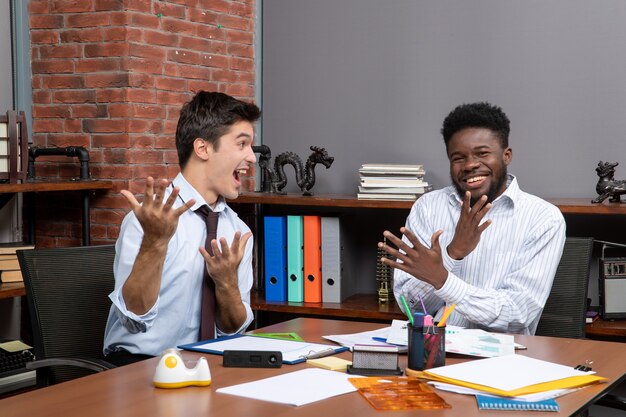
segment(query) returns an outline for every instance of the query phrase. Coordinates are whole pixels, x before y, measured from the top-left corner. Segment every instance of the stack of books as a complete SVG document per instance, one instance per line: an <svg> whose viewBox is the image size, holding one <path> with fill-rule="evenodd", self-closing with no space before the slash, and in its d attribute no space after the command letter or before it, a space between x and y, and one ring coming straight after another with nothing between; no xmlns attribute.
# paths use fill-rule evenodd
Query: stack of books
<svg viewBox="0 0 626 417"><path fill-rule="evenodd" d="M361 166L359 170L360 181L359 190L357 197L360 199L405 200L413 201L426 192L432 189L423 179L425 172L422 165L416 164L378 164L368 163Z"/></svg>
<svg viewBox="0 0 626 417"><path fill-rule="evenodd" d="M15 282L19 282L23 281L21 271L15 250L26 249L33 249L35 245L25 245L20 242L13 242L11 243L0 243L0 279L2 283Z"/></svg>

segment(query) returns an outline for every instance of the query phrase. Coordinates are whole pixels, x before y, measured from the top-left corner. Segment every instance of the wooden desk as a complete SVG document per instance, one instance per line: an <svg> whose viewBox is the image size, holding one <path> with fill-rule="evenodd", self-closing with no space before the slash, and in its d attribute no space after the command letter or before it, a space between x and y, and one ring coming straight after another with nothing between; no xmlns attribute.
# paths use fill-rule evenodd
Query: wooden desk
<svg viewBox="0 0 626 417"><path fill-rule="evenodd" d="M90 417L135 416L307 416L315 417L348 416L362 417L387 415L391 417L412 416L444 417L485 415L492 416L499 413L491 411L478 412L475 397L445 392L438 392L454 408L447 410L377 412L355 392L300 407L294 407L216 393L217 388L260 379L305 368L307 364L285 365L279 369L223 368L221 356L206 355L210 365L213 381L211 386L206 388L192 387L171 390L157 389L150 383L159 359L155 358L65 383L0 400L0 408L4 417L25 417L55 414L69 417L89 415ZM516 336L515 340L529 347L522 354L541 359L574 366L587 360L594 360L593 367L601 376L609 378L609 382L588 387L558 399L562 412L544 414L569 416L585 408L624 378L626 371L626 353L620 343L527 336ZM296 332L306 340L313 342L326 342L321 335L357 332L380 328L381 324L300 318L261 329L270 332ZM506 416L538 416L543 414L536 412L521 412L507 411ZM184 360L197 360L199 353L183 351ZM465 359L447 358L448 365ZM406 354L400 358L402 368L406 366ZM350 352L342 352L339 356L350 359Z"/></svg>
<svg viewBox="0 0 626 417"><path fill-rule="evenodd" d="M94 180L86 180L40 181L28 181L21 183L6 183L0 184L0 209L17 193L24 193L62 191L82 191L83 195L82 219L83 233L83 245L90 245L90 220L89 211L90 205L88 192L100 189L112 189L112 181ZM34 231L35 227L35 223L34 202L27 216L29 221L29 242L34 244L35 238Z"/></svg>
<svg viewBox="0 0 626 417"><path fill-rule="evenodd" d="M599 318L594 322L586 325L586 337L590 339L622 342L626 342L626 320L622 319L606 320Z"/></svg>

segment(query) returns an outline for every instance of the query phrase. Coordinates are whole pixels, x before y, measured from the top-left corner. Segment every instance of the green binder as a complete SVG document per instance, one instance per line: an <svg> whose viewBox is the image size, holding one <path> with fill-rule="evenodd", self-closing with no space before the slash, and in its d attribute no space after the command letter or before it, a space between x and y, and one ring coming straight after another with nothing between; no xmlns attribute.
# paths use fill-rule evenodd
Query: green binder
<svg viewBox="0 0 626 417"><path fill-rule="evenodd" d="M287 294L288 302L303 302L303 218L299 215L289 215L287 218L287 276Z"/></svg>

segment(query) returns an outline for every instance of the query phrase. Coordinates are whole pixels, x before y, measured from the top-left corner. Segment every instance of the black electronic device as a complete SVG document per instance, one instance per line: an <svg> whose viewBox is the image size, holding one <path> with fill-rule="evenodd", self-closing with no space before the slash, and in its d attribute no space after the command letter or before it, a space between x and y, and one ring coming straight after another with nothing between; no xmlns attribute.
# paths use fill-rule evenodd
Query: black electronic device
<svg viewBox="0 0 626 417"><path fill-rule="evenodd" d="M26 363L35 359L31 349L9 350L3 348L4 345L9 345L6 343L0 345L0 378L26 371Z"/></svg>
<svg viewBox="0 0 626 417"><path fill-rule="evenodd" d="M282 365L282 353L279 351L265 351L243 350L224 350L223 355L223 367L230 367L261 368L280 368Z"/></svg>
<svg viewBox="0 0 626 417"><path fill-rule="evenodd" d="M626 318L626 297L623 296L626 292L626 248L620 244L604 244L602 250L602 255L599 261L599 282L601 315L604 320Z"/></svg>

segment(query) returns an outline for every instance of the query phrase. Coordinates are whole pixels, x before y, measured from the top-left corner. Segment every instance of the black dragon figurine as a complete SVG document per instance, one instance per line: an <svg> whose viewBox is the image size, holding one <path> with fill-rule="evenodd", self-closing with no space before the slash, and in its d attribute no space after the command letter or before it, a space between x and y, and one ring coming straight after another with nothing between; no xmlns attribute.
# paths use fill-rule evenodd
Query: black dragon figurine
<svg viewBox="0 0 626 417"><path fill-rule="evenodd" d="M281 190L287 185L287 178L284 171L284 166L289 164L294 167L296 178L296 183L306 197L312 195L311 190L315 183L315 165L320 164L328 168L333 164L334 158L323 148L312 146L310 148L312 152L303 167L301 158L296 154L292 152L284 152L275 157L274 162L274 168L270 168L271 150L267 145L252 146L255 153L259 153L259 166L261 170L262 180L261 179L262 191L266 192L270 191L279 194L286 194Z"/></svg>
<svg viewBox="0 0 626 417"><path fill-rule="evenodd" d="M615 167L620 164L616 162L614 163L600 161L596 170L599 179L596 185L596 192L598 193L598 197L590 201L593 203L602 203L606 198L610 197L610 202L621 202L620 196L626 193L626 180L614 180Z"/></svg>

